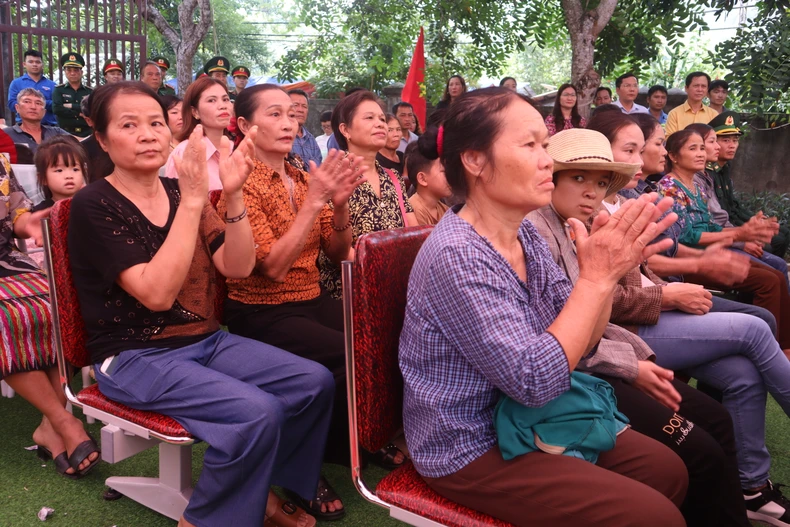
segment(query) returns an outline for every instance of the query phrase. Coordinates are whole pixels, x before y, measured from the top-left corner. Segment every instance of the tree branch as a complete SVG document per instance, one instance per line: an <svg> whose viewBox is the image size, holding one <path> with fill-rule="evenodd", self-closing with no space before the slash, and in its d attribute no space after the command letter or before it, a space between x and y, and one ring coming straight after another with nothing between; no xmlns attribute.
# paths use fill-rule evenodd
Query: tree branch
<svg viewBox="0 0 790 527"><path fill-rule="evenodd" d="M153 23L157 30L166 38L175 51L182 40L178 34L166 20L159 10L149 0L146 17L149 22Z"/></svg>
<svg viewBox="0 0 790 527"><path fill-rule="evenodd" d="M600 0L599 4L593 11L594 15L593 36L595 39L610 21L619 0Z"/></svg>

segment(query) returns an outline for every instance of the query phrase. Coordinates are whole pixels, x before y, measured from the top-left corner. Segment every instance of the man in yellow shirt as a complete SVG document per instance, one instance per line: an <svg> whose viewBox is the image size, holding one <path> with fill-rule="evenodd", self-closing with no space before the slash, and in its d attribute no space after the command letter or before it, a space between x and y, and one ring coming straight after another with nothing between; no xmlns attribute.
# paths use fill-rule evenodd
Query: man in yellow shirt
<svg viewBox="0 0 790 527"><path fill-rule="evenodd" d="M703 104L703 98L707 95L710 82L710 76L703 72L692 72L685 78L685 90L687 94L687 98L686 102L670 111L666 120L665 131L667 137L676 131L685 129L689 124L696 123L704 123L706 124L719 115L717 111Z"/></svg>

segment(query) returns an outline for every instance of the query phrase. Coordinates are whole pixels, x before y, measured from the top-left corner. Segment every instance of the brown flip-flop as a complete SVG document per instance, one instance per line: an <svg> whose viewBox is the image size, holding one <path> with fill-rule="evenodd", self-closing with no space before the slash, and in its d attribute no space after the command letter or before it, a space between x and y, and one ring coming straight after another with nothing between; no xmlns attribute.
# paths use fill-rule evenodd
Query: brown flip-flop
<svg viewBox="0 0 790 527"><path fill-rule="evenodd" d="M305 511L290 501L283 499L279 499L274 513L270 517L267 512L264 523L264 527L314 527L316 524L316 519ZM299 520L305 515L308 519L307 523L302 526L299 525Z"/></svg>

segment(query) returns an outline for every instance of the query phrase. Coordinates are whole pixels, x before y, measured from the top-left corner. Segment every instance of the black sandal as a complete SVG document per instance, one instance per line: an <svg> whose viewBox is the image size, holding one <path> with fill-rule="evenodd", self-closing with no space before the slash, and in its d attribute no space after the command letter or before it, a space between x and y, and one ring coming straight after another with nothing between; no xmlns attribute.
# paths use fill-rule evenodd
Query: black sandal
<svg viewBox="0 0 790 527"><path fill-rule="evenodd" d="M37 445L37 456L41 459L45 461L53 460L57 472L67 478L74 480L79 479L81 476L76 471L73 473L68 473L67 471L71 466L67 458L65 451L53 458L51 451L42 445Z"/></svg>
<svg viewBox="0 0 790 527"><path fill-rule="evenodd" d="M342 501L340 497L325 478L322 474L319 479L316 497L312 500L306 500L294 492L287 489L283 489L290 499L317 519L325 521L332 521L342 519L345 514L345 508L331 512L322 512L322 504L336 501Z"/></svg>
<svg viewBox="0 0 790 527"><path fill-rule="evenodd" d="M94 466L98 464L101 459L99 447L93 437L89 435L89 439L79 444L68 458L68 464L78 473L79 477L85 476ZM94 452L98 454L96 459L85 468L81 470L79 468L80 464L90 456Z"/></svg>
<svg viewBox="0 0 790 527"><path fill-rule="evenodd" d="M408 458L395 444L390 443L375 453L370 453L370 458L373 463L387 470L393 470L402 466ZM400 453L403 457L402 463L396 463L395 458Z"/></svg>

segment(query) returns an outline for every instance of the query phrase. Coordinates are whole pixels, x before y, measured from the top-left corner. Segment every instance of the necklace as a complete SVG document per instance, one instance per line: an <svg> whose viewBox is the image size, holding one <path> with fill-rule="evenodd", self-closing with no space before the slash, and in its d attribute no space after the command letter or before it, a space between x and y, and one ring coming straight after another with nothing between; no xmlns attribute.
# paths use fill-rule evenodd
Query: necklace
<svg viewBox="0 0 790 527"><path fill-rule="evenodd" d="M688 182L681 176L677 173L671 170L670 175L679 181L693 196L697 196L696 186L694 185L693 174L690 183Z"/></svg>

